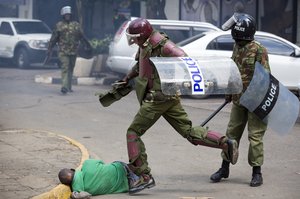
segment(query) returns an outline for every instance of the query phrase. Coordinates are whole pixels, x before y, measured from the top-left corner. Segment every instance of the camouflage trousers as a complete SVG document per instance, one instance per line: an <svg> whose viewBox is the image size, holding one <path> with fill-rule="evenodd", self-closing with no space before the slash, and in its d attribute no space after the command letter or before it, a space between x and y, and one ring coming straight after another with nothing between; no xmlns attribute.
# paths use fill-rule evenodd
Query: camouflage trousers
<svg viewBox="0 0 300 199"><path fill-rule="evenodd" d="M230 116L230 120L228 124L226 135L228 138L235 139L239 144L247 123L248 125L248 139L249 143L248 154L248 162L250 166L259 166L263 165L264 156L263 145L263 137L268 126L262 121L253 113L250 112L244 107L235 103L233 103ZM227 161L229 161L226 156L222 151L222 158Z"/></svg>
<svg viewBox="0 0 300 199"><path fill-rule="evenodd" d="M77 55L69 55L59 54L60 63L61 67L61 73L62 83L62 87L65 88L69 91L71 91L72 87L72 81L73 73L75 65Z"/></svg>
<svg viewBox="0 0 300 199"><path fill-rule="evenodd" d="M207 136L209 134L208 129L200 126L196 127L192 127L192 123L182 106L179 98L158 102L149 102L146 100L143 101L141 106L133 121L127 131L127 142L129 162L129 168L133 171L138 175L145 174L150 174L151 169L148 165L147 158L146 149L141 137L161 116L165 118L168 123L183 137L187 139L190 142L195 145L201 145L213 147L218 148L222 148L221 146L225 141L224 136L220 137L218 135L216 139L208 139Z"/></svg>

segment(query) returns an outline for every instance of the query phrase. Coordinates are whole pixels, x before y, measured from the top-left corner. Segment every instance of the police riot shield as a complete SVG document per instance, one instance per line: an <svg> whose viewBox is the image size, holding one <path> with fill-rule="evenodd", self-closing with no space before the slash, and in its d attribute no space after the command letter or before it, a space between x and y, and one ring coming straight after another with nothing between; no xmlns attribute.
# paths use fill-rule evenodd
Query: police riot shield
<svg viewBox="0 0 300 199"><path fill-rule="evenodd" d="M299 102L298 98L277 80L276 78L266 71L260 63L256 62L254 74L252 79L247 89L244 93L240 99L240 103L244 106L250 111L256 114L262 121L268 125L271 129L280 134L287 134L291 130L295 123L297 119L299 112Z"/></svg>
<svg viewBox="0 0 300 199"><path fill-rule="evenodd" d="M204 57L156 57L150 58L154 64L158 72L161 83L162 92L167 95L173 95L177 94L182 95L202 95L225 94L234 94L242 92L242 83L239 71L235 63L230 58L224 57L206 56Z"/></svg>

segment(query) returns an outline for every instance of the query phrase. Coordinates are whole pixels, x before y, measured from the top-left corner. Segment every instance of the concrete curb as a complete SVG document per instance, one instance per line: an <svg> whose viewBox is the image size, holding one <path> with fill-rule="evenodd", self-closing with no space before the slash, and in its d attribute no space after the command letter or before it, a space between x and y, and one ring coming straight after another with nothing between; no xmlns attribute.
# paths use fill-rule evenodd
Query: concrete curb
<svg viewBox="0 0 300 199"><path fill-rule="evenodd" d="M41 194L37 196L32 197L32 199L69 199L71 195L71 191L70 187L62 184L60 184L51 190L45 193ZM52 135L60 137L68 141L73 145L79 148L81 152L82 155L80 164L79 165L76 169L80 169L81 168L84 161L89 158L89 154L87 149L80 143L77 141L66 136L46 131L41 131Z"/></svg>
<svg viewBox="0 0 300 199"><path fill-rule="evenodd" d="M120 79L118 76L112 75L105 75L102 77L73 77L72 82L73 85L109 85ZM55 84L61 84L61 78L59 77L54 77L47 75L36 75L35 77L35 81L36 83Z"/></svg>

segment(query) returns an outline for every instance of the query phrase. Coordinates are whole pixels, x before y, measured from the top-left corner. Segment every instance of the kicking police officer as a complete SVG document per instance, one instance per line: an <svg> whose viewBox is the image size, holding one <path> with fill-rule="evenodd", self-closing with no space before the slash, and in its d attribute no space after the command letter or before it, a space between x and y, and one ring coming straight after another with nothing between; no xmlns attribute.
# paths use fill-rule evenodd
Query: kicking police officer
<svg viewBox="0 0 300 199"><path fill-rule="evenodd" d="M140 47L136 55L136 59L137 63L133 66L132 70L123 78L123 82L128 83L131 79L135 78L135 87L138 100L140 104L140 108L133 121L127 131L127 144L129 160L129 166L132 171L140 177L140 182L133 188L129 190L129 193L138 192L145 188L150 188L156 185L151 173L151 169L148 165L147 158L146 149L141 137L162 115L167 121L179 134L190 142L195 145L203 145L222 149L225 156L232 164L236 163L238 157L237 142L217 132L212 131L200 126L192 127L192 123L182 106L178 95L165 95L161 90L161 83L156 68L149 58L152 57L182 57L187 56L185 52L179 48L163 33L154 30L148 21L142 18L137 18L130 23L126 32L129 45L136 44Z"/></svg>
<svg viewBox="0 0 300 199"><path fill-rule="evenodd" d="M268 60L268 56L266 48L256 41L254 39L254 35L256 31L256 24L254 18L248 14L240 13L236 13L221 27L225 30L231 29L232 38L236 41L233 50L232 58L236 64L240 71L243 84L243 90L241 94L226 95L226 100L233 103L229 122L226 134L228 138L236 140L239 143L247 123L248 123L248 138L249 142L248 157L248 162L252 169L252 179L249 185L253 187L260 186L263 182L261 168L264 159L263 144L263 137L268 126L253 113L239 103L240 98L247 88L253 76L255 68L255 62L259 62L266 70L270 72L270 69ZM209 178L214 182L218 182L223 178L228 178L230 161L223 151L222 154L223 161L220 169Z"/></svg>

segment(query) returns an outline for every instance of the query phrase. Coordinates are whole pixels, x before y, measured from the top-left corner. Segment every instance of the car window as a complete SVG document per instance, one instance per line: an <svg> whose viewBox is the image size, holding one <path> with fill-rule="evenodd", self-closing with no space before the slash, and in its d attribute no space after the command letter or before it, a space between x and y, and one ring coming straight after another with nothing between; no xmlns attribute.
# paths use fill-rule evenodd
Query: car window
<svg viewBox="0 0 300 199"><path fill-rule="evenodd" d="M0 28L0 34L9 35L13 35L13 31L9 23L7 22L2 22Z"/></svg>
<svg viewBox="0 0 300 199"><path fill-rule="evenodd" d="M214 30L214 29L206 27L198 27L180 26L161 25L153 25L154 29L161 31L167 34L171 40L175 43L178 43L191 37L207 31L211 31Z"/></svg>
<svg viewBox="0 0 300 199"><path fill-rule="evenodd" d="M259 36L256 36L255 39L265 47L266 47L269 54L274 54L279 55L290 56L294 54L294 48L286 44L281 41L276 39Z"/></svg>
<svg viewBox="0 0 300 199"><path fill-rule="evenodd" d="M120 26L115 34L114 38L114 42L117 42L121 39L122 33L125 34L127 26L128 25L130 21L124 21L126 22L122 22L124 23Z"/></svg>
<svg viewBox="0 0 300 199"><path fill-rule="evenodd" d="M196 35L192 37L186 39L176 44L179 46L184 46L195 41L204 36L206 35L204 34L200 34Z"/></svg>
<svg viewBox="0 0 300 199"><path fill-rule="evenodd" d="M189 27L178 27L174 26L160 25L153 25L153 28L159 31L166 33L169 37L174 43L177 43L191 36L191 32Z"/></svg>
<svg viewBox="0 0 300 199"><path fill-rule="evenodd" d="M216 29L205 27L206 28L202 27L193 27L192 30L192 36L198 35L204 32L213 31L217 30Z"/></svg>
<svg viewBox="0 0 300 199"><path fill-rule="evenodd" d="M234 41L231 36L232 35L223 35L218 37L213 40L208 44L207 49L213 50L217 50L232 51L233 49Z"/></svg>
<svg viewBox="0 0 300 199"><path fill-rule="evenodd" d="M49 28L45 23L41 22L32 22L28 21L24 22L25 21L21 22L13 22L13 23L18 34L29 34L40 33L51 34L51 30Z"/></svg>

